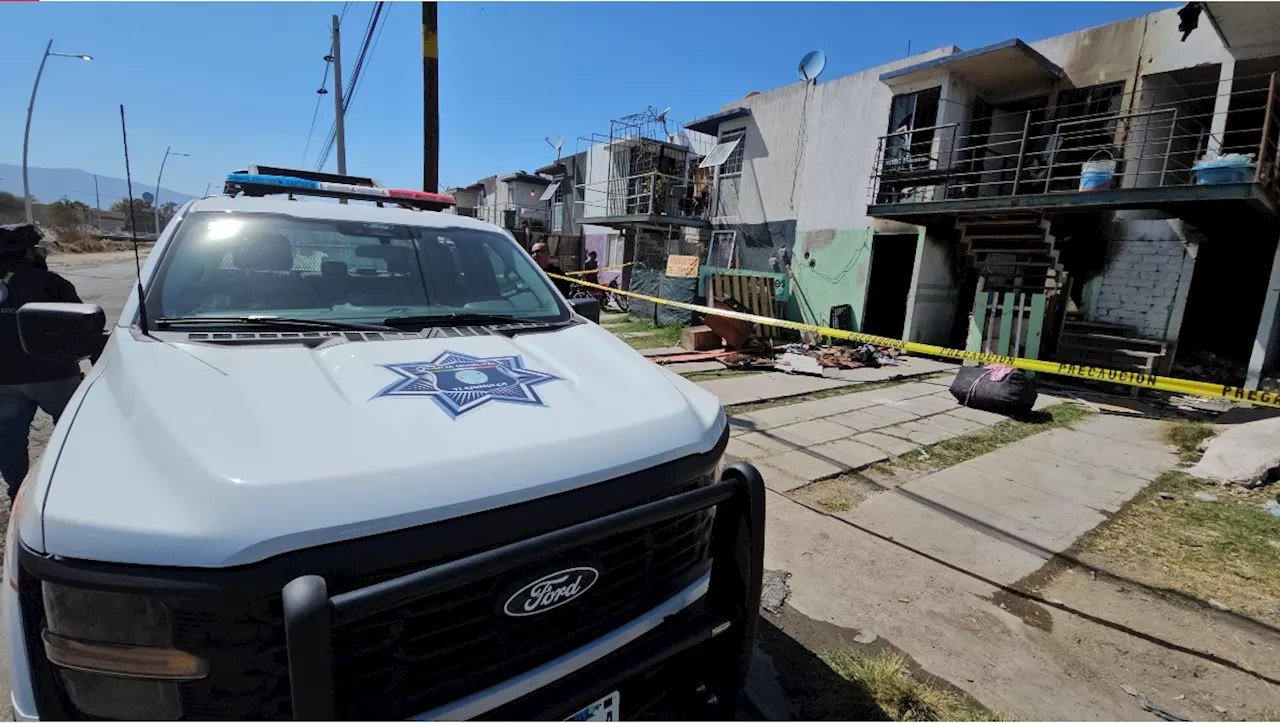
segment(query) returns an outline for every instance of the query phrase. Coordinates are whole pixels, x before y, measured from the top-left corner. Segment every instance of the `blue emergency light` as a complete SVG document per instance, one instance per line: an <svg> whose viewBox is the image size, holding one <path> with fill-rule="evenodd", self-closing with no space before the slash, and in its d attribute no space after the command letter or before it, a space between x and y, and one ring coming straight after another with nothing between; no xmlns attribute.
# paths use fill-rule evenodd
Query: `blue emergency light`
<svg viewBox="0 0 1280 723"><path fill-rule="evenodd" d="M249 171L227 174L225 191L229 196L243 193L248 196L258 196L278 194L321 196L356 200L385 201L410 208L439 211L456 204L454 198L447 195L411 190L387 189L373 179L350 176L256 166L251 166Z"/></svg>

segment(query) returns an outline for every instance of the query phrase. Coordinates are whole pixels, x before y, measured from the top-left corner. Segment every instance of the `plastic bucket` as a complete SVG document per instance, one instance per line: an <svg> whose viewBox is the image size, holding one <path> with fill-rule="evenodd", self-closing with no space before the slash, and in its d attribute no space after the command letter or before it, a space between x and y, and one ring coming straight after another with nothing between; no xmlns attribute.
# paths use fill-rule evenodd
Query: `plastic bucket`
<svg viewBox="0 0 1280 723"><path fill-rule="evenodd" d="M1096 160L1096 156L1083 163L1079 191L1089 191L1103 189L1110 186L1117 165L1114 159Z"/></svg>

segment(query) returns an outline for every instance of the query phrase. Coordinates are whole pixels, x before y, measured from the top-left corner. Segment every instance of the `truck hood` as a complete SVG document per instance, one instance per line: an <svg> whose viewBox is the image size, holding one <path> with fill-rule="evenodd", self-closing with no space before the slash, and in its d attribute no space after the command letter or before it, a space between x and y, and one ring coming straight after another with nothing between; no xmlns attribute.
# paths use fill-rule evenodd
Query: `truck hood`
<svg viewBox="0 0 1280 723"><path fill-rule="evenodd" d="M250 563L292 550L395 530L503 506L592 484L713 448L724 431L724 413L714 396L650 362L595 324L581 324L555 332L388 341L336 341L320 345L208 344L139 338L119 328L90 379L56 462L43 510L45 552L77 559L211 568Z"/></svg>

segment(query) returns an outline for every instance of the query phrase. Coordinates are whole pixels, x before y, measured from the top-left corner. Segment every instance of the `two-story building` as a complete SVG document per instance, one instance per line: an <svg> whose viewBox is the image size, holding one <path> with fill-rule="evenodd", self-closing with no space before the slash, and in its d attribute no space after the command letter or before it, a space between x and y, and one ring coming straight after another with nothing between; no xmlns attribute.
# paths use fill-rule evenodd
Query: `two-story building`
<svg viewBox="0 0 1280 723"><path fill-rule="evenodd" d="M1217 372L1220 382L1256 384L1277 366L1276 304L1280 289L1275 165L1280 118L1274 73L1280 69L1280 8L1265 4L1203 3L1034 42L1012 39L968 52L949 46L833 80L799 83L737 101L686 128L716 137L710 201L712 230L733 236L737 264L744 269L787 274L794 284L794 313L821 324L845 317L858 330L897 338L1029 356L1168 372L1180 359ZM1220 169L1201 165L1217 157Z"/></svg>
<svg viewBox="0 0 1280 723"><path fill-rule="evenodd" d="M629 263L620 273L623 285L644 293L659 294L668 255L704 256L710 236L709 189L697 180L706 174L698 167L714 143L712 139L666 119L666 113L649 110L611 120L609 133L595 133L578 138L577 152L538 170L556 184L552 204L552 221L582 236L584 253L595 250L601 269ZM615 278L615 272L605 272L600 277L604 284ZM681 300L691 300L687 292L679 293ZM648 315L642 303L637 314Z"/></svg>
<svg viewBox="0 0 1280 723"><path fill-rule="evenodd" d="M550 231L550 203L548 198L544 198L551 181L541 176L523 171L518 171L510 174L490 176L466 187L451 188L447 190L455 199L454 213L468 215L511 230L526 229L541 231Z"/></svg>

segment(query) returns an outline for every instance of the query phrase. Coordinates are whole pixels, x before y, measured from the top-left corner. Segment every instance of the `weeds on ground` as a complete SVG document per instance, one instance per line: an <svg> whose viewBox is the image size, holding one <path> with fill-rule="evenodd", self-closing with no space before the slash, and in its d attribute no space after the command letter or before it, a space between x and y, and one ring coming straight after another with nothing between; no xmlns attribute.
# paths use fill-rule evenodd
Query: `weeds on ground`
<svg viewBox="0 0 1280 723"><path fill-rule="evenodd" d="M86 234L71 236L64 236L53 242L53 252L63 254L81 254L133 250L132 242L122 241L103 240Z"/></svg>
<svg viewBox="0 0 1280 723"><path fill-rule="evenodd" d="M723 379L728 379L754 375L760 373L756 371L733 369L726 368L721 370L713 370L701 372L693 372L682 374L683 377L694 382L699 382Z"/></svg>
<svg viewBox="0 0 1280 723"><path fill-rule="evenodd" d="M1198 461L1202 455L1200 447L1201 443L1215 436L1216 432L1211 426L1202 422L1196 422L1185 420L1177 420L1169 423L1165 428L1164 437L1166 441L1177 448L1180 459L1184 464L1192 464Z"/></svg>
<svg viewBox="0 0 1280 723"><path fill-rule="evenodd" d="M682 326L676 325L657 326L647 321L630 320L617 324L612 324L606 327L608 331L616 335L627 333L646 333L641 336L636 336L622 339L627 344L636 349L643 349L674 346L679 342Z"/></svg>
<svg viewBox="0 0 1280 723"><path fill-rule="evenodd" d="M903 468L914 472L927 473L950 467L993 451L1007 445L1046 430L1068 426L1090 416L1094 413L1082 405L1065 402L1051 406L1024 419L1012 419L1000 422L987 429L953 438L906 454L883 464L890 467Z"/></svg>
<svg viewBox="0 0 1280 723"><path fill-rule="evenodd" d="M882 712L894 721L979 721L1000 720L996 716L959 694L918 679L910 671L904 658L899 654L887 653L866 657L849 651L829 651L820 654L821 659L841 678L862 686L879 710L865 713ZM839 717L857 717L856 710L832 711Z"/></svg>
<svg viewBox="0 0 1280 723"><path fill-rule="evenodd" d="M1098 528L1080 543L1081 552L1094 553L1125 567L1126 573L1154 586L1172 588L1202 600L1213 598L1248 615L1275 618L1275 601L1280 598L1280 517L1273 516L1262 504L1277 491L1266 488L1250 490L1231 485L1224 487L1209 486L1179 470L1162 474L1113 519ZM1218 499L1209 503L1195 498L1196 491L1209 492Z"/></svg>

